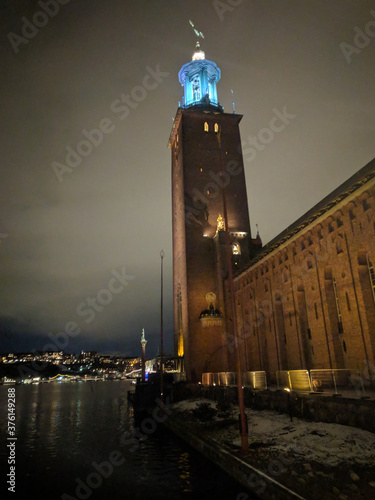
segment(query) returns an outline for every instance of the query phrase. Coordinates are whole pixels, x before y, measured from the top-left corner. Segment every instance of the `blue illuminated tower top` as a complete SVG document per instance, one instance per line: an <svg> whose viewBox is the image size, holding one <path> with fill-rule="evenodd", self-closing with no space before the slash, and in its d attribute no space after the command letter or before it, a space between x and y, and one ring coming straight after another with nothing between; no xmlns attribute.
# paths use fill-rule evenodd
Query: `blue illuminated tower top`
<svg viewBox="0 0 375 500"><path fill-rule="evenodd" d="M200 47L199 41L197 41L195 51L192 57L192 61L182 66L178 74L180 83L184 87L183 108L200 107L213 107L223 112L223 109L218 101L217 94L216 83L220 80L221 74L220 70L215 63L210 61L205 58L205 53Z"/></svg>

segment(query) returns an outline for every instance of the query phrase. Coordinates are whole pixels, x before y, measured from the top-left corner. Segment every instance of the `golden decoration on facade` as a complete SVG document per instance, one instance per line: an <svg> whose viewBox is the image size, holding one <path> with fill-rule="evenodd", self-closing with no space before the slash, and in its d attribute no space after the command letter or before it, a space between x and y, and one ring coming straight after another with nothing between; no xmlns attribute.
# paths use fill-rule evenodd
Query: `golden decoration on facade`
<svg viewBox="0 0 375 500"><path fill-rule="evenodd" d="M223 217L222 217L220 213L217 219L217 231L225 231L225 222Z"/></svg>

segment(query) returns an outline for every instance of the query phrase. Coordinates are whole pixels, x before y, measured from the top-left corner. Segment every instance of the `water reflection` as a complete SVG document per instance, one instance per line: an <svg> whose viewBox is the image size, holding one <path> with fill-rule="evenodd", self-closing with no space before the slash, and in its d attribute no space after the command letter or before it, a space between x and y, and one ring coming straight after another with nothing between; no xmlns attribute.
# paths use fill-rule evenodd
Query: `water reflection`
<svg viewBox="0 0 375 500"><path fill-rule="evenodd" d="M102 478L102 485L90 494L90 499L125 500L170 499L177 500L217 498L234 499L243 489L224 476L191 449L187 450L186 445L161 428L149 435L139 435L136 449L119 441L126 431L131 433L137 426L132 406L128 404L127 391L130 387L129 382L59 383L22 386L16 386L17 482L17 495L11 498L60 500L64 493L76 499L77 480L85 481L95 470L93 464L107 463L112 452L116 450L124 456L125 464L115 467L109 478ZM6 421L2 418L6 413L6 386L0 388L1 424L5 430ZM2 432L0 438L1 451L0 456L1 464L6 464L6 433Z"/></svg>

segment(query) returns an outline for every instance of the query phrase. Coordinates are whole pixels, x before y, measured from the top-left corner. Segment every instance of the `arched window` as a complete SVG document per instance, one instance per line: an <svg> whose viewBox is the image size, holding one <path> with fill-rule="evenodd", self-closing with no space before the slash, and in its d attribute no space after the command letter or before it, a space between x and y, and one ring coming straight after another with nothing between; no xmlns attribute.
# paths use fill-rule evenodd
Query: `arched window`
<svg viewBox="0 0 375 500"><path fill-rule="evenodd" d="M217 133L219 132L219 127L217 123L215 123L214 128L214 132Z"/></svg>
<svg viewBox="0 0 375 500"><path fill-rule="evenodd" d="M204 131L207 132L209 131L209 127L208 122L205 122L204 125Z"/></svg>

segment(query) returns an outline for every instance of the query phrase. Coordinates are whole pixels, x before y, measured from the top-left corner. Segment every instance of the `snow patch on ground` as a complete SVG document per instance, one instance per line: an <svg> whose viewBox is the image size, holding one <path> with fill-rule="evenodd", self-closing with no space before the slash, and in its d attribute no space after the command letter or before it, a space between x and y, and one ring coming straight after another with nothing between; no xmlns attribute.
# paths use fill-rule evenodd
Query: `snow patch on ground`
<svg viewBox="0 0 375 500"><path fill-rule="evenodd" d="M249 443L255 442L265 444L270 451L289 453L299 458L318 462L323 465L333 467L340 465L358 465L375 466L375 434L365 430L333 423L313 422L306 421L293 417L292 423L289 416L268 410L258 411L247 409L249 436ZM216 431L211 437L219 443L231 443L236 446L241 446L237 424ZM197 403L205 401L215 407L215 402L208 400L200 399L194 400L182 401L173 405L174 412L189 411L196 408ZM234 407L233 415L237 416L238 408Z"/></svg>

